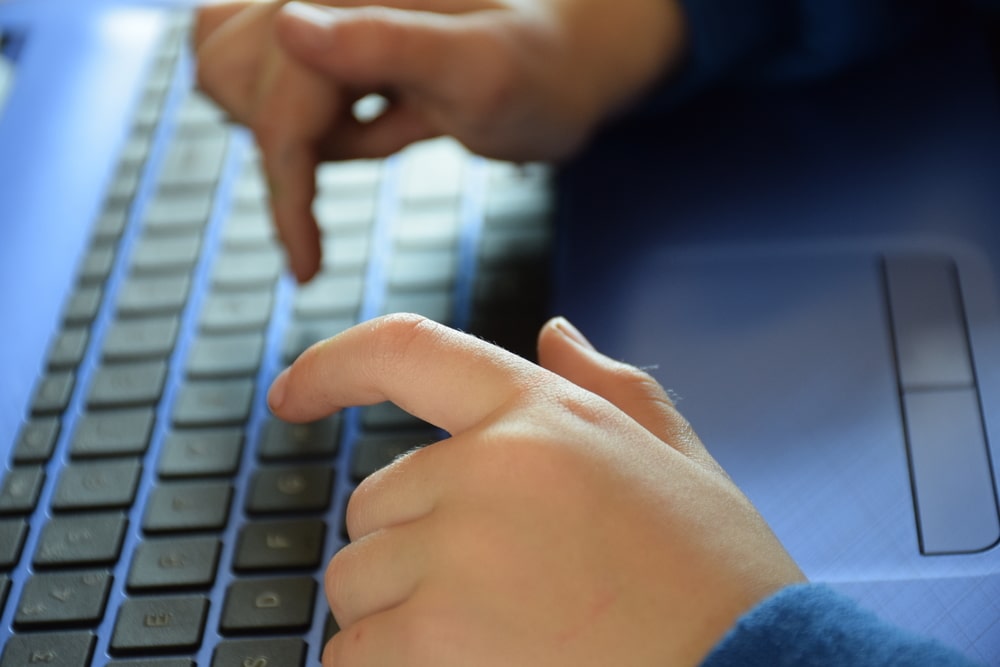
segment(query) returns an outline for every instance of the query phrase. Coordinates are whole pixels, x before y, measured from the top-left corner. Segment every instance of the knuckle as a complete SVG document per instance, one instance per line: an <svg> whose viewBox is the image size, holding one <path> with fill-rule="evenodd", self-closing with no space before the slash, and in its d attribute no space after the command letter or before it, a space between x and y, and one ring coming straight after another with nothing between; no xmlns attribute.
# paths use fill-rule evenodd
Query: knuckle
<svg viewBox="0 0 1000 667"><path fill-rule="evenodd" d="M568 415L573 420L581 421L587 424L600 425L607 421L608 411L607 403L595 395L584 391L573 391L569 392L559 392L548 400L561 412Z"/></svg>
<svg viewBox="0 0 1000 667"><path fill-rule="evenodd" d="M440 332L441 325L423 316L410 313L394 313L371 321L371 344L369 348L370 359L374 374L389 372L398 367L407 357L413 346L428 338L437 338Z"/></svg>
<svg viewBox="0 0 1000 667"><path fill-rule="evenodd" d="M346 665L362 664L369 643L368 639L370 634L366 623L363 619L349 626L344 626L329 640L324 649L322 657L322 666L327 667L339 667Z"/></svg>
<svg viewBox="0 0 1000 667"><path fill-rule="evenodd" d="M632 393L638 398L671 407L675 405L658 381L646 371L631 365L620 362L611 372L612 380Z"/></svg>
<svg viewBox="0 0 1000 667"><path fill-rule="evenodd" d="M509 113L523 94L520 68L509 47L502 42L501 37L487 33L488 43L483 46L482 52L486 56L476 65L480 72L474 79L479 84L469 88L469 110L472 118L478 118L483 124L489 124L491 120Z"/></svg>
<svg viewBox="0 0 1000 667"><path fill-rule="evenodd" d="M363 480L349 496L345 513L345 523L348 535L352 541L358 539L368 532L366 519L371 498L379 491L377 479L379 471Z"/></svg>
<svg viewBox="0 0 1000 667"><path fill-rule="evenodd" d="M372 73L385 71L383 67L394 62L393 57L399 54L404 47L408 32L399 28L394 21L388 20L390 8L375 5L352 8L350 21L336 22L330 27L326 61L330 64L363 79L372 76Z"/></svg>
<svg viewBox="0 0 1000 667"><path fill-rule="evenodd" d="M350 558L351 548L349 544L336 552L329 562L326 569L324 579L327 598L330 608L338 622L344 622L346 609L343 604L344 587L347 573L350 568Z"/></svg>

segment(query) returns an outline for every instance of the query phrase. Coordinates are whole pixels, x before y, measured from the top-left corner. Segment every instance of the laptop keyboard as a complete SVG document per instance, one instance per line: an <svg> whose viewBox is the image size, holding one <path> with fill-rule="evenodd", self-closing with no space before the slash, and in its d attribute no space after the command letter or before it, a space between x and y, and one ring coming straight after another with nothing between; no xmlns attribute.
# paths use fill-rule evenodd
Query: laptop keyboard
<svg viewBox="0 0 1000 667"><path fill-rule="evenodd" d="M375 315L412 311L483 336L529 357L546 308L546 254L550 237L548 172L542 165L514 166L473 157L449 139L424 142L390 158L322 166L315 209L325 237L323 271L302 288L287 277L270 222L259 159L245 131L227 125L220 111L191 89L191 58L183 50L189 16L176 16L158 49L99 219L93 229L20 432L0 478L0 667L101 665L163 667L266 665L272 667L318 665L323 643L336 630L321 590L324 565L344 542L343 510L355 484L406 451L444 435L390 404L350 410L314 423L294 425L270 417L263 397L272 378L309 345Z"/></svg>

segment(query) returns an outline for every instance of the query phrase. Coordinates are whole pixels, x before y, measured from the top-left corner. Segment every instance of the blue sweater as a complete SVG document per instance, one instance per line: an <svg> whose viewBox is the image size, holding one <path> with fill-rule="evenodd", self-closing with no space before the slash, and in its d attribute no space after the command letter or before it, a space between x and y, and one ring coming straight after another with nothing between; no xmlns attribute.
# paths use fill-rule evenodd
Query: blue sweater
<svg viewBox="0 0 1000 667"><path fill-rule="evenodd" d="M769 84L812 79L842 71L895 47L954 12L1000 10L1000 0L961 1L954 0L681 0L688 24L690 46L685 65L656 97L652 106L667 105L715 86ZM931 665L947 667L972 664L965 657L936 642L906 634L828 588L816 585L791 586L768 599L744 616L705 660L702 667L807 667L837 665L872 667Z"/></svg>
<svg viewBox="0 0 1000 667"><path fill-rule="evenodd" d="M680 0L688 23L689 49L685 65L664 92L670 98L684 98L718 84L760 84L811 79L841 71L899 46L921 31L939 24L957 12L989 12L1000 8L999 0L806 0Z"/></svg>
<svg viewBox="0 0 1000 667"><path fill-rule="evenodd" d="M936 667L967 667L974 664L962 655L936 641L911 635L885 622L847 598L822 585L806 584L788 587L760 604L743 617L704 661L701 667L825 667L834 666L869 667L911 667L929 665Z"/></svg>

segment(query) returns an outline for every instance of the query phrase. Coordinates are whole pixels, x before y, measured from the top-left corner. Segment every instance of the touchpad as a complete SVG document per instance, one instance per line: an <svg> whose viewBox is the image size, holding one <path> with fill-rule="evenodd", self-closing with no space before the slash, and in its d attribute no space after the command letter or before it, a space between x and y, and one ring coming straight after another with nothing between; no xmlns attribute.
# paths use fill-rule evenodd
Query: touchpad
<svg viewBox="0 0 1000 667"><path fill-rule="evenodd" d="M990 547L1000 533L994 492L953 266L943 258L888 258L862 252L748 252L744 246L739 252L651 250L616 278L614 322L601 342L611 354L648 369L674 394L677 404L714 455L757 506L809 576L816 579L887 575L902 565L922 570L931 554L972 552Z"/></svg>

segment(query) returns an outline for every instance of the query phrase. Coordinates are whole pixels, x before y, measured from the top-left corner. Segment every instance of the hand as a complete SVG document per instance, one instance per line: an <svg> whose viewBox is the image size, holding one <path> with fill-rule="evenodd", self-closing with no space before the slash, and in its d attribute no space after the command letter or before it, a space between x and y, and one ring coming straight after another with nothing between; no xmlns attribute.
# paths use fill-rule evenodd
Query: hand
<svg viewBox="0 0 1000 667"><path fill-rule="evenodd" d="M352 542L333 557L326 576L326 593L341 630L327 645L322 662L329 667L381 665L487 666L696 665L744 612L781 587L802 580L801 573L753 507L717 465L656 382L645 373L599 354L563 319L552 320L540 333L539 350L542 368L477 339L415 316L397 315L369 321L307 350L272 386L268 402L279 417L294 421L313 420L345 406L390 401L451 433L452 437L404 456L359 484L348 505L347 524Z"/></svg>
<svg viewBox="0 0 1000 667"><path fill-rule="evenodd" d="M273 213L296 276L305 281L315 273L320 263L318 235L310 207L315 190L313 172L320 161L389 155L416 140L450 134L475 152L494 158L521 160L562 158L578 148L604 118L628 104L672 67L685 46L680 4L671 0L391 0L375 6L362 0L324 0L330 7L278 1L263 4L243 3L206 7L200 11L194 39L199 61L198 83L238 121L251 127L261 148L272 195ZM384 95L389 103L383 114L368 122L353 117L353 103L370 92Z"/></svg>

